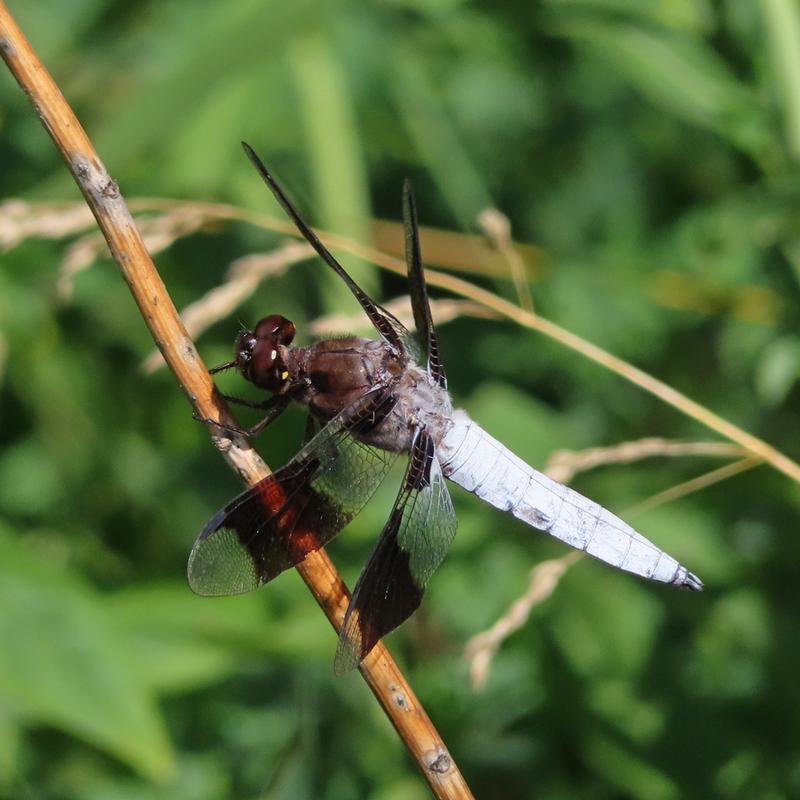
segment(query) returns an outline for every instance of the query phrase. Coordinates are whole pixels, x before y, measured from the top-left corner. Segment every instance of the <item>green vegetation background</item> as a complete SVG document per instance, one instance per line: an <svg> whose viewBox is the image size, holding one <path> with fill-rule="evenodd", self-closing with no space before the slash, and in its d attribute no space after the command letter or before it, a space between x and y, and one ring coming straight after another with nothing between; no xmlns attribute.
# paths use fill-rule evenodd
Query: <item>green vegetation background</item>
<svg viewBox="0 0 800 800"><path fill-rule="evenodd" d="M51 0L9 4L88 130L125 196L204 199L280 214L238 147L245 138L269 161L314 223L367 243L371 217L399 220L401 178L414 179L423 224L475 233L477 213L491 205L509 215L516 240L541 247L533 288L537 311L654 374L797 459L800 98L800 10L793 0L554 0L535 2L435 0L236 2ZM299 578L289 573L254 595L213 601L192 596L183 577L187 553L205 519L240 489L168 373L143 376L139 364L152 345L126 287L105 256L77 278L70 301L57 300L58 269L73 238L16 235L4 216L0 321L0 797L216 800L227 798L423 798L428 791L363 683L355 676L333 679L334 637ZM574 567L526 625L502 646L483 690L470 689L462 647L524 592L531 566L566 549L455 490L459 534L420 613L389 641L479 798L779 798L800 796L800 551L797 486L765 466L637 517L636 526L704 578L708 591L696 596L645 583L585 560ZM649 437L718 439L664 403L534 332L504 322L462 318L441 327L455 401L537 466L557 448L580 449ZM78 201L78 191L17 85L0 76L1 196L35 202ZM308 260L264 284L239 311L204 334L198 347L209 365L226 358L239 324L276 311L295 319L301 332L321 313L357 310L354 303L331 289L320 262ZM242 223L220 223L176 242L156 259L177 304L186 305L219 283L233 258L278 246L282 238ZM617 511L723 463L709 458L658 459L596 469L577 477L575 487ZM355 579L394 494L390 484L329 550L349 581ZM262 453L274 466L290 455L302 435L302 415L293 414L262 439ZM368 285L384 300L401 294L403 282L357 264ZM478 274L473 279L513 300L511 281Z"/></svg>

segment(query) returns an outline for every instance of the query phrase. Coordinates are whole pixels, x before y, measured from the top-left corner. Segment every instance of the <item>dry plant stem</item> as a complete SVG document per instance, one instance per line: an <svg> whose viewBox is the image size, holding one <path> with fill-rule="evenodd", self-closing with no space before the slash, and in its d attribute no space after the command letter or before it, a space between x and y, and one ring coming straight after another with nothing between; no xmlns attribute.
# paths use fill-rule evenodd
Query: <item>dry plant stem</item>
<svg viewBox="0 0 800 800"><path fill-rule="evenodd" d="M497 250L505 259L509 267L520 307L528 311L534 311L533 302L525 272L525 268L519 253L514 247L509 219L496 208L487 208L478 215L478 224L482 228Z"/></svg>
<svg viewBox="0 0 800 800"><path fill-rule="evenodd" d="M759 457L748 456L709 472L708 472L658 493L628 508L624 513L626 517L634 517L663 504L679 499L740 474L764 463Z"/></svg>
<svg viewBox="0 0 800 800"><path fill-rule="evenodd" d="M293 239L271 253L252 254L236 260L229 266L227 280L187 306L179 313L189 335L196 338L209 327L234 312L244 300L250 297L264 278L269 274L274 275L280 274L292 263L310 257L313 253L312 248ZM158 350L154 350L143 362L142 369L145 374L150 374L165 363Z"/></svg>
<svg viewBox="0 0 800 800"><path fill-rule="evenodd" d="M232 421L224 405L215 397L213 383L182 325L172 302L149 256L116 184L106 171L84 131L56 85L11 16L6 5L0 0L0 52L64 157L92 212L158 346L182 387L201 416ZM440 798L472 798L469 789L432 724L385 647L379 644L361 667L361 672L414 757L435 795ZM339 629L348 599L348 592L330 559L321 549L298 565L298 570L333 625ZM245 441L234 441L224 452L226 459L249 484L268 474L265 465Z"/></svg>
<svg viewBox="0 0 800 800"><path fill-rule="evenodd" d="M711 411L665 383L564 328L532 311L528 311L494 294L456 276L426 269L427 284L441 287L472 300L523 326L536 330L603 366L659 398L681 412L743 447L795 481L800 482L800 465L772 446ZM334 234L318 232L328 247L341 249L404 276L406 268L402 261Z"/></svg>
<svg viewBox="0 0 800 800"><path fill-rule="evenodd" d="M573 333L535 313L526 311L495 295L454 276L429 271L426 275L429 284L440 286L472 299L525 326L539 331L591 359L635 384L749 451L795 481L800 482L800 465L769 444L738 427L665 383Z"/></svg>
<svg viewBox="0 0 800 800"><path fill-rule="evenodd" d="M800 465L769 444L718 415L665 383L534 312L526 310L494 294L456 276L426 269L427 284L440 287L472 300L521 325L542 333L626 379L709 428L736 443L795 481L800 482ZM402 260L337 235L316 229L319 236L328 247L343 251L404 276L407 268ZM216 213L222 218L244 220L274 231L298 235L289 224L267 216L246 212L222 205L206 205L207 213ZM140 201L148 208L171 208L175 202L154 199Z"/></svg>
<svg viewBox="0 0 800 800"><path fill-rule="evenodd" d="M491 627L472 637L465 646L465 656L469 665L470 680L473 688L478 689L484 685L489 675L494 657L504 640L524 625L534 608L550 597L569 568L586 557L584 552L571 551L560 558L542 562L531 570L528 588ZM598 448L584 452L597 463L580 466L587 469L600 463L614 463L614 457L625 451L628 456L638 448L639 457L648 457L656 451L661 455L721 455L725 453L717 448L733 447L724 443L694 442L669 442L654 439L625 443L617 448ZM728 479L763 463L759 458L748 456L656 494L623 512L623 517L631 517ZM546 469L548 475L566 483L572 475L568 475L565 479ZM603 460L598 461L598 456L612 456ZM569 454L580 458L584 453Z"/></svg>
<svg viewBox="0 0 800 800"><path fill-rule="evenodd" d="M561 483L568 484L577 474L603 465L632 463L647 458L656 457L708 456L721 457L744 456L747 452L734 443L705 441L682 441L670 440L659 437L647 437L610 446L584 449L579 451L557 450L549 458L543 470L548 476Z"/></svg>
<svg viewBox="0 0 800 800"><path fill-rule="evenodd" d="M309 332L315 336L331 336L351 335L356 332L369 331L372 326L360 311L354 315L336 313L317 318L309 324ZM434 322L438 326L462 316L489 319L496 318L496 315L482 306L467 300L440 299L429 301ZM404 295L380 304L404 325L408 328L414 327L410 296Z"/></svg>
<svg viewBox="0 0 800 800"><path fill-rule="evenodd" d="M565 572L584 555L580 552L573 551L558 559L544 561L535 566L530 573L529 586L525 593L514 601L505 614L488 629L471 638L465 648L465 656L469 662L470 680L473 688L480 688L485 682L488 676L492 660L503 641L525 624L533 607L543 602L550 597Z"/></svg>

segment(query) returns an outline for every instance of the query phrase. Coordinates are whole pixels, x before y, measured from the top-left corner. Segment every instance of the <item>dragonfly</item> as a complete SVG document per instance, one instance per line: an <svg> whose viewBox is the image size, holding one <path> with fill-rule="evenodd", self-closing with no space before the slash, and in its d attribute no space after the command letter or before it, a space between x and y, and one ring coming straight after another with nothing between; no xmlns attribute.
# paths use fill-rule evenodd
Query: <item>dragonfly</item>
<svg viewBox="0 0 800 800"><path fill-rule="evenodd" d="M265 415L248 431L206 420L232 433L256 436L294 402L308 407L305 443L288 463L233 499L210 519L195 540L188 562L188 580L195 593L210 596L231 595L255 590L325 545L355 517L378 488L399 455L406 459L405 473L389 517L356 584L342 624L333 668L338 675L357 667L380 639L403 623L420 606L427 583L444 558L456 532L456 517L447 486L447 479L524 522L612 566L650 580L698 591L704 586L696 575L608 510L528 465L452 403L432 318L421 255L416 202L410 184L405 182L402 200L408 280L416 337L393 315L365 293L320 240L251 147L242 142L246 154L285 212L322 260L346 283L376 331L377 338L349 337L319 340L307 346L292 346L296 326L282 315L272 314L236 337L233 359L210 370L214 374L233 369L269 396L257 403L225 395L228 400L260 409Z"/></svg>

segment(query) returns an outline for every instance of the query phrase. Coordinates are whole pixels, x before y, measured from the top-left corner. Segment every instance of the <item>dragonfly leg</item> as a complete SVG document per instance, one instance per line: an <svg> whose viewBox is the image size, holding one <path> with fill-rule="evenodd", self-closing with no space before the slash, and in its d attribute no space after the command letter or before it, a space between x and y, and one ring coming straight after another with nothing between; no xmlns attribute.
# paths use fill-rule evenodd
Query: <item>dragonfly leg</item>
<svg viewBox="0 0 800 800"><path fill-rule="evenodd" d="M260 401L253 401L231 395L220 393L220 395L226 402L250 408L261 410L268 410L274 399L274 396Z"/></svg>
<svg viewBox="0 0 800 800"><path fill-rule="evenodd" d="M231 435L240 435L246 438L253 438L276 419L287 407L290 401L286 395L275 395L261 404L252 406L266 411L265 416L258 422L250 428L246 429L223 423L211 418L204 418L194 413L192 418L217 428Z"/></svg>

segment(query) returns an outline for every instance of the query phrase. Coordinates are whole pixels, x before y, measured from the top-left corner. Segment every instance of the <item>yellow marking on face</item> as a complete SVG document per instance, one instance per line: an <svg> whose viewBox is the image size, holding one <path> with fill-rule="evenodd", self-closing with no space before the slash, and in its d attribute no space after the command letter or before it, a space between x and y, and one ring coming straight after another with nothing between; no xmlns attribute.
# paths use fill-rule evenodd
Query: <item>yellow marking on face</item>
<svg viewBox="0 0 800 800"><path fill-rule="evenodd" d="M286 380L288 377L289 373L288 371L284 371L281 375L282 380Z"/></svg>

